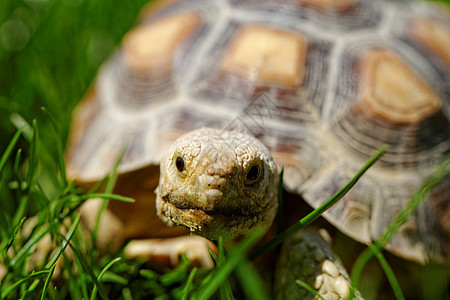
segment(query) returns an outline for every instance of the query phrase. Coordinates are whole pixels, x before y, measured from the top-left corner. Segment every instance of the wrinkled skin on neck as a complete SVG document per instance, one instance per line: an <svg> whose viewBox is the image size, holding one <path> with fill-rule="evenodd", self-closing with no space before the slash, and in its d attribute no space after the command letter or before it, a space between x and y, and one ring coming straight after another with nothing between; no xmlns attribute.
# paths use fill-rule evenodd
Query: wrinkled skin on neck
<svg viewBox="0 0 450 300"><path fill-rule="evenodd" d="M258 228L266 230L270 227L276 214L277 204L278 177L277 168L267 148L256 139L245 134L206 128L202 128L180 137L166 153L161 160L159 185L156 190L157 198L156 203L158 216L169 225L185 225L193 233L216 241L221 235L224 239L230 239L248 234Z"/></svg>

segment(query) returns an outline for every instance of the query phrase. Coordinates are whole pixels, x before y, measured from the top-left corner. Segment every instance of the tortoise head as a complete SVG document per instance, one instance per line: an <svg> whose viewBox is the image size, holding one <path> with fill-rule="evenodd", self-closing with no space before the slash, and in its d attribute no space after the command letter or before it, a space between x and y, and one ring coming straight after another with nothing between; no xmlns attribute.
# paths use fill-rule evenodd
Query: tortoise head
<svg viewBox="0 0 450 300"><path fill-rule="evenodd" d="M266 230L270 227L276 214L278 181L277 168L267 148L256 139L245 134L213 129L203 128L191 132L179 138L165 154L161 160L159 185L156 190L157 197L156 204L159 217L170 225L183 225L189 228L191 232L213 240L218 239L221 235L225 240L248 234L258 228Z"/></svg>

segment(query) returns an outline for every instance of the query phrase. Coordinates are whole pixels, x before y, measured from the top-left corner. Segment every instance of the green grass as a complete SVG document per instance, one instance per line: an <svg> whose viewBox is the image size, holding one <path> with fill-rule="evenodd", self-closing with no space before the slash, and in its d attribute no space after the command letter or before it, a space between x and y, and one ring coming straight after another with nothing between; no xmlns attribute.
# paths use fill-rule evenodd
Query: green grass
<svg viewBox="0 0 450 300"><path fill-rule="evenodd" d="M115 173L105 179L107 188L104 192L93 190L86 193L65 178L63 152L68 133L71 112L91 84L100 65L108 56L134 22L138 11L148 1L94 0L1 0L0 5L0 218L0 243L1 259L8 268L8 273L0 284L0 298L13 299L114 299L169 298L186 299L191 297L205 299L214 294L225 300L239 291L248 298L268 299L262 280L246 258L250 248L259 238L258 232L225 254L223 249L216 260L219 267L210 272L190 267L186 259L175 269L167 271L149 269L143 262L124 259L121 251L100 256L99 251L80 231L77 209L88 197L99 197L109 201L130 201L130 199L111 194ZM32 270L27 268L30 255L45 236L50 236L55 250L46 256L41 264ZM375 253L367 252L353 280L358 281L366 261L373 255L380 260L390 278L393 274L378 250L380 245L375 244ZM434 270L426 269L427 278L439 278L430 282L441 288L441 294L450 299L443 286L438 284L445 274L438 268ZM62 267L55 264L59 257L67 280L54 282L49 279ZM394 276L391 282L396 296L401 299L401 290ZM257 251L264 252L285 238L286 234ZM29 218L35 216L33 226L29 227ZM259 252L253 252L250 257L259 256ZM241 282L242 286L236 287L236 282Z"/></svg>

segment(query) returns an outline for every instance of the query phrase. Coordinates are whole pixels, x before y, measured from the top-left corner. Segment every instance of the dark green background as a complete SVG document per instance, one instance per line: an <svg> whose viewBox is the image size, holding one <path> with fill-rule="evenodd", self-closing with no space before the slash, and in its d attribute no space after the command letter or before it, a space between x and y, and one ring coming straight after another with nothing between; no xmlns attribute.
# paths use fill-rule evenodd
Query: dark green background
<svg viewBox="0 0 450 300"><path fill-rule="evenodd" d="M18 0L0 0L0 151L4 150L7 143L16 130L10 120L12 113L18 113L29 122L37 118L42 141L50 140L48 129L49 119L40 111L42 106L46 107L53 115L59 127L63 139L66 140L71 112L91 83L100 65L120 41L122 36L134 23L139 9L148 1L144 0L33 0L24 1ZM25 150L28 146L22 143Z"/></svg>

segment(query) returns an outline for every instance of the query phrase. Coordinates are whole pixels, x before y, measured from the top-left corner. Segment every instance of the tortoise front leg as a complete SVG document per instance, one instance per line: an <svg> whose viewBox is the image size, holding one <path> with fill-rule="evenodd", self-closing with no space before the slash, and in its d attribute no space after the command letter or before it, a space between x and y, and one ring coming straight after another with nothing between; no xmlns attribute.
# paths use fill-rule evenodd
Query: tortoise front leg
<svg viewBox="0 0 450 300"><path fill-rule="evenodd" d="M165 266L174 267L180 263L180 258L183 253L189 260L193 265L203 268L210 269L214 268L214 263L209 252L210 250L217 254L217 249L213 242L198 236L182 236L173 238L161 239L132 240L125 248L125 256L131 259L146 258L152 263Z"/></svg>
<svg viewBox="0 0 450 300"><path fill-rule="evenodd" d="M333 252L329 244L319 232L312 230L303 230L289 239L283 244L276 268L274 287L274 292L276 299L320 299L312 293L300 285L299 281L308 285L313 289L324 299L342 300L350 298L350 279L341 261ZM354 299L363 299L359 292L355 291Z"/></svg>

